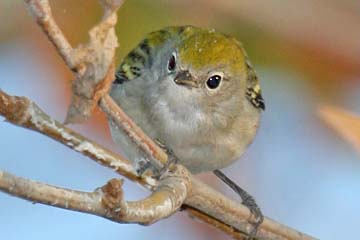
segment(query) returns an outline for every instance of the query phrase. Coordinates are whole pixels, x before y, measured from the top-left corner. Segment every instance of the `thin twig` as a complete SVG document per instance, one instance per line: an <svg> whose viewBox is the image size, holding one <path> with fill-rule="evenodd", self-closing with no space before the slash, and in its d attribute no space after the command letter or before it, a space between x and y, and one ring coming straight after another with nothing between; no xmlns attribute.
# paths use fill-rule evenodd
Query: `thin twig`
<svg viewBox="0 0 360 240"><path fill-rule="evenodd" d="M48 37L49 40L52 41L53 45L57 47L58 52L62 58L63 58L67 65L70 69L74 69L76 67L76 63L74 63L74 59L72 46L70 44L55 21L48 1L28 0L24 0L27 5L28 11L35 19L37 23Z"/></svg>

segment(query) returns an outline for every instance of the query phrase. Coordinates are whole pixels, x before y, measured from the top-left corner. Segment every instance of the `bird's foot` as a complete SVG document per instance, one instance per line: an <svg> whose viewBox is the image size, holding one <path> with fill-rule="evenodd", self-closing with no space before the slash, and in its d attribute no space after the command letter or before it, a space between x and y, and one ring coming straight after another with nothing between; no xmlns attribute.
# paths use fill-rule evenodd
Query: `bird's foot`
<svg viewBox="0 0 360 240"><path fill-rule="evenodd" d="M250 233L248 237L248 239L253 239L256 235L258 229L261 223L263 222L264 218L264 217L259 206L257 204L254 198L244 190L242 188L243 194L244 195L240 195L242 199L242 204L246 206L250 211L251 215L254 216L255 221L253 223L253 229Z"/></svg>
<svg viewBox="0 0 360 240"><path fill-rule="evenodd" d="M137 161L136 160L136 164L135 168L138 175L138 176L142 177L146 171L152 167L151 163L148 159L144 158L142 158Z"/></svg>
<svg viewBox="0 0 360 240"><path fill-rule="evenodd" d="M249 240L254 239L254 238L261 223L263 222L264 218L260 208L253 197L243 189L240 187L219 170L213 170L214 174L218 177L232 189L240 196L242 200L242 204L244 205L250 210L251 216L254 216L255 222L251 223L253 224L253 229L250 233L248 237Z"/></svg>
<svg viewBox="0 0 360 240"><path fill-rule="evenodd" d="M172 150L165 145L161 140L157 139L155 141L158 145L158 146L164 150L168 157L168 159L167 161L162 168L158 170L154 176L156 179L160 179L162 175L172 169L172 165L173 166L178 163L178 159Z"/></svg>

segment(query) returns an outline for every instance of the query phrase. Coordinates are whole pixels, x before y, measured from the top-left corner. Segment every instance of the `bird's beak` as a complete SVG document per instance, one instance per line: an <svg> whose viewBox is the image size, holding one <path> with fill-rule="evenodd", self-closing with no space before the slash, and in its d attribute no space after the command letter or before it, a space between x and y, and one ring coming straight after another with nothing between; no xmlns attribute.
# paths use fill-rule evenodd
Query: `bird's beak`
<svg viewBox="0 0 360 240"><path fill-rule="evenodd" d="M190 73L189 71L180 71L175 77L174 79L175 83L179 85L183 85L189 87L195 87L195 88L199 87L199 85Z"/></svg>

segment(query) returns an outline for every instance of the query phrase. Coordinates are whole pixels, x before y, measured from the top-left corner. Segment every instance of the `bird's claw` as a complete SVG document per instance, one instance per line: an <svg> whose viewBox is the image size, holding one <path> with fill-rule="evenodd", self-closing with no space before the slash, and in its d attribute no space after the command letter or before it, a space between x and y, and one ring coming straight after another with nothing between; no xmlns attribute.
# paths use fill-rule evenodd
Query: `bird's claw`
<svg viewBox="0 0 360 240"><path fill-rule="evenodd" d="M218 177L232 189L240 196L242 200L242 204L246 206L249 210L251 214L250 219L252 215L253 217L254 215L255 221L253 224L253 229L250 233L248 237L249 240L253 240L256 235L258 229L260 225L263 221L264 217L259 207L256 203L255 199L243 189L241 188L224 174L219 170L213 170L214 174Z"/></svg>
<svg viewBox="0 0 360 240"><path fill-rule="evenodd" d="M252 196L248 195L247 195L245 199L242 202L243 206L244 205L250 210L251 216L254 216L255 221L253 224L253 229L250 233L248 237L249 240L253 239L255 236L257 232L258 228L263 221L264 219L264 217L259 207L256 203L255 199Z"/></svg>
<svg viewBox="0 0 360 240"><path fill-rule="evenodd" d="M147 170L151 169L153 173L153 177L158 180L167 172L171 169L173 165L177 164L178 160L178 159L175 155L172 150L167 147L161 140L157 139L155 141L159 147L163 149L166 153L168 157L167 161L161 168L157 168L152 165L150 160L143 158L139 159L137 162L136 170L138 175L141 177Z"/></svg>
<svg viewBox="0 0 360 240"><path fill-rule="evenodd" d="M158 145L158 146L164 150L168 157L168 159L167 161L162 168L158 170L156 174L154 174L154 176L156 179L160 179L162 175L170 170L172 166L178 163L178 159L172 150L165 145L160 139L156 139L155 141Z"/></svg>
<svg viewBox="0 0 360 240"><path fill-rule="evenodd" d="M137 162L136 171L138 175L138 176L142 177L147 170L151 167L151 165L150 161L144 158L143 158L138 161Z"/></svg>

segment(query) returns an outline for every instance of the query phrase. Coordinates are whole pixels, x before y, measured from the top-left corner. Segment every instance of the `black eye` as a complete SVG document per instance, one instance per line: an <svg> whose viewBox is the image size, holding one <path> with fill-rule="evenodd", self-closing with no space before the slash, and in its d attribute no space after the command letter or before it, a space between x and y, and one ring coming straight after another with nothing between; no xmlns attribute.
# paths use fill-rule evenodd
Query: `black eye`
<svg viewBox="0 0 360 240"><path fill-rule="evenodd" d="M212 76L208 79L206 83L207 85L210 89L214 89L218 87L220 84L222 77L219 75L214 75Z"/></svg>
<svg viewBox="0 0 360 240"><path fill-rule="evenodd" d="M174 54L172 54L168 62L168 70L171 72L175 70L176 64L176 59Z"/></svg>

